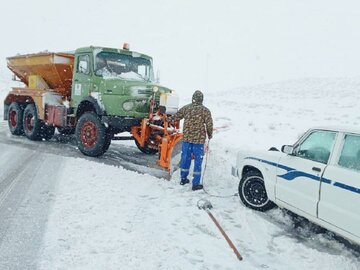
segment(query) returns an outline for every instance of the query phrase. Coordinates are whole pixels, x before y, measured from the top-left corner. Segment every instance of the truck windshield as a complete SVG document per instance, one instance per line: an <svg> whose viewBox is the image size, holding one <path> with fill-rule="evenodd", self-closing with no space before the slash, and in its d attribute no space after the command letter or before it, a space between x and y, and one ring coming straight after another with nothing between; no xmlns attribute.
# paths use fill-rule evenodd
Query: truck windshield
<svg viewBox="0 0 360 270"><path fill-rule="evenodd" d="M111 52L103 52L98 53L95 57L95 74L102 77L107 78L117 78L133 80L149 81L153 82L153 75L152 64L150 60L145 58Z"/></svg>

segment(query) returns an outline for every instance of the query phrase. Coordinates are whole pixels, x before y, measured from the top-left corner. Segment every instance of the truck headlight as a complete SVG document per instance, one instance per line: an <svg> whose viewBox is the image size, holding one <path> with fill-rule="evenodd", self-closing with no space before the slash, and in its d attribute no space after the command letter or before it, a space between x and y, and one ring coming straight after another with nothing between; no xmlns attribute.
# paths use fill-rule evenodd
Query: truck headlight
<svg viewBox="0 0 360 270"><path fill-rule="evenodd" d="M153 87L153 92L155 93L160 89L156 86Z"/></svg>
<svg viewBox="0 0 360 270"><path fill-rule="evenodd" d="M133 109L134 107L134 103L131 101L126 101L128 102L124 102L123 105L122 104L124 110L129 111Z"/></svg>

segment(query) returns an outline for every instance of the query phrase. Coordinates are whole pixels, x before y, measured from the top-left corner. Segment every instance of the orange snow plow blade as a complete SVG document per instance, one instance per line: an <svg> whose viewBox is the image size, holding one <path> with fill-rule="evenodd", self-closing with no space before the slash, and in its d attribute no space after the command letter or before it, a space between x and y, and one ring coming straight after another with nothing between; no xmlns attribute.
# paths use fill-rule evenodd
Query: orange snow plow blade
<svg viewBox="0 0 360 270"><path fill-rule="evenodd" d="M170 175L179 167L180 159L181 148L179 143L182 139L183 135L180 133L176 133L172 134L166 134L161 140L161 142L159 146L159 159L157 160L157 164L161 167L167 169Z"/></svg>
<svg viewBox="0 0 360 270"><path fill-rule="evenodd" d="M180 157L180 143L184 135L179 131L179 122L172 123L168 123L166 115L162 115L161 118L161 125L157 124L151 119L143 119L140 126L135 126L131 128L131 133L134 138L141 147L146 147L150 149L158 149L158 157L157 164L168 171L169 177L179 167Z"/></svg>

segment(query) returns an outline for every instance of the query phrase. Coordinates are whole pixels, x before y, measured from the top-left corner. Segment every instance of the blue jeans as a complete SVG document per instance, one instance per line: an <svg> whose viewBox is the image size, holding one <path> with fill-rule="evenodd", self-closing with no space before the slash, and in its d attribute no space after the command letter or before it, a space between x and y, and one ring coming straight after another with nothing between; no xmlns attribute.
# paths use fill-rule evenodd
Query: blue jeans
<svg viewBox="0 0 360 270"><path fill-rule="evenodd" d="M186 178L189 174L189 169L191 164L192 156L193 154L194 158L194 164L193 179L192 184L193 186L198 185L200 184L202 168L202 162L204 154L204 144L196 144L187 142L183 141L185 142L182 142L181 165L181 179Z"/></svg>

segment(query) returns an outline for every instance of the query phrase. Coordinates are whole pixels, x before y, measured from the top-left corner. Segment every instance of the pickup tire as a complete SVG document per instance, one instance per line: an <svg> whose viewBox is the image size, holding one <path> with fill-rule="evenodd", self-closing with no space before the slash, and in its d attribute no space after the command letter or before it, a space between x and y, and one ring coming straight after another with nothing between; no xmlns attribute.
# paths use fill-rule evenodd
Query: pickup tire
<svg viewBox="0 0 360 270"><path fill-rule="evenodd" d="M263 177L258 171L247 171L244 175L240 181L238 190L241 201L248 207L255 210L264 212L271 209L275 207L275 204L269 200L267 195Z"/></svg>
<svg viewBox="0 0 360 270"><path fill-rule="evenodd" d="M79 150L85 155L93 157L101 156L106 148L106 128L105 126L95 112L85 112L79 119L77 124L75 133L78 145Z"/></svg>
<svg viewBox="0 0 360 270"><path fill-rule="evenodd" d="M23 109L18 103L14 102L10 104L8 112L8 123L10 132L14 135L22 135L23 133Z"/></svg>

